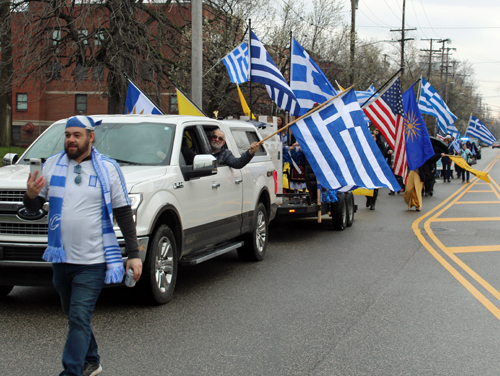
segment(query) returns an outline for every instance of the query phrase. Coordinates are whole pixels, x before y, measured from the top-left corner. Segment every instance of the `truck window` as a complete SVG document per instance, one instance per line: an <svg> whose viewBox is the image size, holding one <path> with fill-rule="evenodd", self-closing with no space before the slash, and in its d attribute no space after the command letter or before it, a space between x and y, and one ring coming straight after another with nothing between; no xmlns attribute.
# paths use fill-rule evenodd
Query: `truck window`
<svg viewBox="0 0 500 376"><path fill-rule="evenodd" d="M204 150L198 134L196 126L185 127L183 134L183 137L181 147L181 156L180 160L182 165L192 165L194 156L198 154L204 154Z"/></svg>
<svg viewBox="0 0 500 376"><path fill-rule="evenodd" d="M249 147L253 142L261 141L256 133L257 132L232 129L231 132L236 142L240 154L244 153ZM266 152L263 146L261 145L254 155L259 156L266 155Z"/></svg>

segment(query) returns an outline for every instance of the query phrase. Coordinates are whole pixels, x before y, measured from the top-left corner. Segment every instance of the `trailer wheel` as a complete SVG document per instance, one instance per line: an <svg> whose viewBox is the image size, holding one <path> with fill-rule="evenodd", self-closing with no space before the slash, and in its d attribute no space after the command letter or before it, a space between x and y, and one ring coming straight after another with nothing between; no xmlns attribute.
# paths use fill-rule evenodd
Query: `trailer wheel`
<svg viewBox="0 0 500 376"><path fill-rule="evenodd" d="M332 220L333 228L340 231L344 230L347 226L347 204L344 193L337 193L338 200L332 204Z"/></svg>
<svg viewBox="0 0 500 376"><path fill-rule="evenodd" d="M347 227L351 227L353 223L354 219L355 208L354 203L354 196L352 192L348 192L348 193L344 195L347 203L347 224L346 222Z"/></svg>

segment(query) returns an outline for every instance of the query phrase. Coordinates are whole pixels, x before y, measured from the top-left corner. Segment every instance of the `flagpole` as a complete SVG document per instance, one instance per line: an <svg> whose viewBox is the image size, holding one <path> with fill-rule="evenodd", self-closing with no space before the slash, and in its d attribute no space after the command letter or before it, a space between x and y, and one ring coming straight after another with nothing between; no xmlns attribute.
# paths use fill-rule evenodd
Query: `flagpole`
<svg viewBox="0 0 500 376"><path fill-rule="evenodd" d="M418 93L417 103L418 103L421 95L422 79L423 76L421 75L419 80L420 80L419 84Z"/></svg>
<svg viewBox="0 0 500 376"><path fill-rule="evenodd" d="M250 99L249 103L250 113L253 114L252 99L252 65L251 44L251 18L248 19L248 24L249 30L248 34L249 64L249 76L248 74L249 80L249 93Z"/></svg>
<svg viewBox="0 0 500 376"><path fill-rule="evenodd" d="M367 103L378 93L390 82L404 69L402 68L400 68L391 78L382 85L380 89L376 90L360 107L362 108Z"/></svg>
<svg viewBox="0 0 500 376"><path fill-rule="evenodd" d="M136 89L140 91L150 102L154 104L157 109L164 115L166 115L165 114L160 107L160 106L157 105L155 101L152 100L149 96L149 95L142 91L136 83L129 77L125 71L122 71L123 75L136 87Z"/></svg>
<svg viewBox="0 0 500 376"><path fill-rule="evenodd" d="M308 116L322 108L334 99L344 94L348 91L354 87L354 85L352 85L344 91L340 93L323 103L311 109L310 111L289 123L274 133L268 136L259 142L259 145L262 145L264 142L277 134L282 131L289 128L291 125Z"/></svg>
<svg viewBox="0 0 500 376"><path fill-rule="evenodd" d="M464 136L466 136L468 131L468 129L470 126L472 115L472 114L471 112L469 119L468 125L464 134Z"/></svg>

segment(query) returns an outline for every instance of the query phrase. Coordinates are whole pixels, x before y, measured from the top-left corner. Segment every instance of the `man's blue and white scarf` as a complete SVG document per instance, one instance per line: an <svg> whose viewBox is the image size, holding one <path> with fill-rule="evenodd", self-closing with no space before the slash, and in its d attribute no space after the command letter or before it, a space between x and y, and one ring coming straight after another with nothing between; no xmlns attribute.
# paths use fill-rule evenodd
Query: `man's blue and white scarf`
<svg viewBox="0 0 500 376"><path fill-rule="evenodd" d="M123 265L121 251L113 227L110 187L110 181L108 172L103 162L102 157L96 149L92 147L92 163L102 188L103 203L102 212L103 242L107 267L105 282L106 284L122 282L125 271ZM62 243L60 227L61 214L69 160L64 150L60 154L52 175L50 180L49 199L49 215L48 238L48 246L43 255L43 259L49 262L56 263L66 263L66 255ZM57 158L58 154L53 157Z"/></svg>

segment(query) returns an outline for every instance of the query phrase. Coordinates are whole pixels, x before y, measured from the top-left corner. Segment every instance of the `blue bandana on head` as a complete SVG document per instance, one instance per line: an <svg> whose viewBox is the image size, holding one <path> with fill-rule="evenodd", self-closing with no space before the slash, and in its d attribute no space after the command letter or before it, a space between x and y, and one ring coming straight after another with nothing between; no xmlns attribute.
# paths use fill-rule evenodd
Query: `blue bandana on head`
<svg viewBox="0 0 500 376"><path fill-rule="evenodd" d="M123 265L121 252L113 227L113 222L110 189L110 179L106 168L103 162L103 158L95 148L92 148L92 162L102 188L102 196L103 200L102 213L103 241L107 269L105 281L106 284L122 282L125 271ZM66 255L62 243L60 227L61 214L69 159L65 152L63 151L50 158L58 158L53 174L50 180L49 201L49 208L48 246L43 255L43 259L49 262L56 263L66 263ZM69 118L68 122L72 119L77 117Z"/></svg>
<svg viewBox="0 0 500 376"><path fill-rule="evenodd" d="M94 120L88 116L78 115L67 119L66 128L71 127L78 127L93 131L96 125L100 125L101 121L94 122Z"/></svg>

